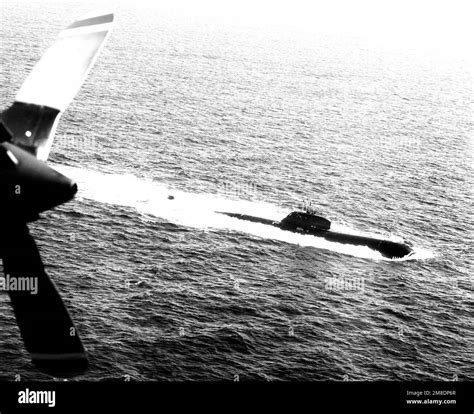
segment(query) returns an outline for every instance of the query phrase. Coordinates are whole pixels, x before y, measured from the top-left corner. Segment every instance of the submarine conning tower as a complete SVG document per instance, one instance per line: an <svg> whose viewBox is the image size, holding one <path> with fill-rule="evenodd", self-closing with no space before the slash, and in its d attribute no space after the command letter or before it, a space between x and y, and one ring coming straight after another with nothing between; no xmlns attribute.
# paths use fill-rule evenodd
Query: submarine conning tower
<svg viewBox="0 0 474 414"><path fill-rule="evenodd" d="M291 213L283 219L280 223L280 228L285 230L289 230L291 229L295 230L299 228L305 231L320 231L322 232L330 230L331 223L329 220L323 217L312 214L313 213L296 211Z"/></svg>

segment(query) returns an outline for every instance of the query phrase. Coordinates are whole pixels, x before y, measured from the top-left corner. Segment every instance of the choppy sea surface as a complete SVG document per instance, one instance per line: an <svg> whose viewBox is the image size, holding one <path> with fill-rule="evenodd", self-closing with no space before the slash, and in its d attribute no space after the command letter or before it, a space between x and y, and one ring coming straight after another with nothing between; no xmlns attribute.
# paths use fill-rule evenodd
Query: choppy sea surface
<svg viewBox="0 0 474 414"><path fill-rule="evenodd" d="M50 158L51 165L79 183L77 199L50 212L30 226L49 273L66 301L90 357L90 369L80 380L190 380L288 380L473 380L473 202L472 79L463 61L371 47L362 40L280 28L220 24L123 4L117 4L115 29L80 92L62 118ZM80 15L96 8L99 2L48 2L2 2L0 9L0 104L5 109L31 69L62 28ZM307 198L341 230L408 240L414 245L415 255L406 260L387 260L368 248L342 245L220 215L215 211L233 211L280 220ZM22 343L6 293L0 294L0 379L49 379L32 366Z"/></svg>

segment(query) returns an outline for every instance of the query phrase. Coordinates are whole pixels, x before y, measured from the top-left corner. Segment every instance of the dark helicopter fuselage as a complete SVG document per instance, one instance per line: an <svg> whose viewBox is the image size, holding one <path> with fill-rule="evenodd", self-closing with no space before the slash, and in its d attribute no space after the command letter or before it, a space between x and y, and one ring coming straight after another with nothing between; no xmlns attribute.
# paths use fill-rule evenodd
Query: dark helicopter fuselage
<svg viewBox="0 0 474 414"><path fill-rule="evenodd" d="M320 237L332 242L362 246L366 246L381 253L383 257L392 258L401 258L406 256L414 251L406 244L382 239L330 231L330 221L322 217L306 212L293 212L280 221L276 221L248 215L235 213L221 212L222 214L242 220L274 226L286 231L290 231L294 233L306 234Z"/></svg>

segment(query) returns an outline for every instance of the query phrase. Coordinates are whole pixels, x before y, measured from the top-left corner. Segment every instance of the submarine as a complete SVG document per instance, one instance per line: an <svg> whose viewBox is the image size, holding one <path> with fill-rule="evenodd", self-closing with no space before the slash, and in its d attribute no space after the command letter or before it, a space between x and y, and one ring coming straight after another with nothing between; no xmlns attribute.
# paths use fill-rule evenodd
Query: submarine
<svg viewBox="0 0 474 414"><path fill-rule="evenodd" d="M317 215L312 211L308 209L303 211L293 211L282 220L278 221L242 214L226 212L217 212L227 216L247 221L274 226L286 231L290 231L294 233L307 234L323 238L329 241L338 243L362 246L366 246L373 250L380 252L383 257L392 259L403 258L413 254L413 250L408 244L387 240L332 231L330 228L332 223L327 219Z"/></svg>

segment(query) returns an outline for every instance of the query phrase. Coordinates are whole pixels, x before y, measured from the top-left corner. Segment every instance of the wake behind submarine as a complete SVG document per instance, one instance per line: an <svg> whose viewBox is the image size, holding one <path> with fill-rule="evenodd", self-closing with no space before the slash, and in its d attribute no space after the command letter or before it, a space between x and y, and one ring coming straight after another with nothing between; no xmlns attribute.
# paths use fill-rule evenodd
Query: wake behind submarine
<svg viewBox="0 0 474 414"><path fill-rule="evenodd" d="M382 239L330 231L331 222L327 219L317 215L311 209L307 208L303 211L296 211L292 212L281 221L275 221L263 218L242 214L226 212L218 212L218 213L242 220L274 226L286 231L303 234L307 234L323 238L329 241L338 243L365 246L381 253L383 257L393 259L406 257L413 253L412 248L407 244Z"/></svg>

